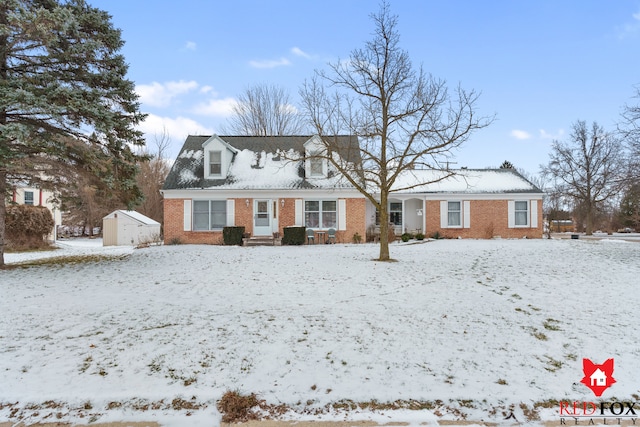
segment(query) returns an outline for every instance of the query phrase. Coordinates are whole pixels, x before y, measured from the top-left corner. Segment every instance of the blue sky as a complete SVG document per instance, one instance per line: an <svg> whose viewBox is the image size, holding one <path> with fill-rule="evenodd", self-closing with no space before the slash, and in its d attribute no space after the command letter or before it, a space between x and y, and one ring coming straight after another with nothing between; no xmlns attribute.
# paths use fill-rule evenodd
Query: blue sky
<svg viewBox="0 0 640 427"><path fill-rule="evenodd" d="M445 79L452 90L457 85L482 92L477 113L496 116L496 122L475 134L456 154L457 167L497 167L506 159L531 174L538 174L539 165L547 162L552 139L566 140L571 126L576 120L596 121L607 130L614 130L624 105L640 103L633 97L640 82L640 0L597 1L587 0L485 1L439 0L390 0L391 11L398 16L402 47L408 51L415 66L421 66L435 77ZM199 0L88 0L92 5L109 12L126 43L122 52L130 66L129 78L135 82L144 110L149 116L143 127L150 141L165 128L173 138L168 156L175 157L186 135L220 133L235 98L251 85L265 83L283 86L297 102L299 86L318 69L326 69L326 64L347 58L353 49L363 47L374 29L369 15L378 10L378 1L350 0L245 0L223 1Z"/></svg>

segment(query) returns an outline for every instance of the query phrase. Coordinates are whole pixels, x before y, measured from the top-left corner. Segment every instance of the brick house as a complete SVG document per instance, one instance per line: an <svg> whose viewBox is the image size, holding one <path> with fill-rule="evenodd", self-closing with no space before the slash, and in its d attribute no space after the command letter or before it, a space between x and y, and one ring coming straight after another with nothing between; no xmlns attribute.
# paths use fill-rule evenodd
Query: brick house
<svg viewBox="0 0 640 427"><path fill-rule="evenodd" d="M318 231L337 230L337 242L350 242L356 232L361 236L375 232L377 215L374 206L326 161L313 155L324 149L321 141L316 136L281 136L277 137L221 136L188 136L163 186L164 206L164 242L201 243L215 244L222 241L222 227L240 225L253 236L271 236L289 226L304 226ZM420 184L434 179L433 171L413 170L400 177L398 189L389 200L390 219L397 234L420 231L427 235L437 232L448 237L484 238L489 237L542 237L542 192L513 170L463 170L454 176L433 184ZM337 154L344 160L358 164L360 157L357 137L337 136Z"/></svg>
<svg viewBox="0 0 640 427"><path fill-rule="evenodd" d="M327 161L310 156L322 149L320 141L315 137L303 136L256 137L250 136L188 136L163 186L164 206L164 241L170 242L176 239L184 243L220 243L223 226L244 226L246 232L254 236L271 236L275 233L282 233L285 226L303 225L318 230L336 229L337 241L350 241L354 233L365 234L365 200L359 192L335 171ZM342 136L337 138L344 158L352 162L359 162L359 151L356 137Z"/></svg>
<svg viewBox="0 0 640 427"><path fill-rule="evenodd" d="M539 238L543 237L542 210L543 192L513 169L464 169L456 170L454 175L441 179L444 175L442 171L416 170L407 171L399 177L394 186L397 190L390 197L390 220L397 234L404 232L422 232L428 236L438 233L442 236L452 238L491 238L495 237L514 238ZM375 211L370 210L369 215L375 215Z"/></svg>

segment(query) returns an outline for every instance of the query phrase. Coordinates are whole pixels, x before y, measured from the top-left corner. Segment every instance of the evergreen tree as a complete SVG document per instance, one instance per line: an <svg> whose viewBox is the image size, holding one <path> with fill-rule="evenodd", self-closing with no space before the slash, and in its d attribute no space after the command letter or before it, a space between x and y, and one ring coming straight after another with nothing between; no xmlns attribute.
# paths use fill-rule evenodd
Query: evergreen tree
<svg viewBox="0 0 640 427"><path fill-rule="evenodd" d="M119 50L123 47L120 31L112 26L108 13L90 6L83 0L1 0L0 5L0 267L3 263L6 195L17 182L26 182L53 189L72 186L78 173L95 176L106 197L117 199L128 206L137 203L142 195L135 183L136 163L139 159L131 147L144 145L141 132L134 128L144 117L140 112L133 82L126 78L127 65Z"/></svg>

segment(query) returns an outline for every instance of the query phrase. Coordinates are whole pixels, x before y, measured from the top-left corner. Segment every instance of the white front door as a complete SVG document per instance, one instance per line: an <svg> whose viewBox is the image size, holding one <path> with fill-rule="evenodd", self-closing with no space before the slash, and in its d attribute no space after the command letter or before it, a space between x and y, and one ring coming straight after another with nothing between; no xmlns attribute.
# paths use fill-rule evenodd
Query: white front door
<svg viewBox="0 0 640 427"><path fill-rule="evenodd" d="M254 236L265 236L272 235L271 216L271 204L271 200L265 199L255 199L254 202Z"/></svg>

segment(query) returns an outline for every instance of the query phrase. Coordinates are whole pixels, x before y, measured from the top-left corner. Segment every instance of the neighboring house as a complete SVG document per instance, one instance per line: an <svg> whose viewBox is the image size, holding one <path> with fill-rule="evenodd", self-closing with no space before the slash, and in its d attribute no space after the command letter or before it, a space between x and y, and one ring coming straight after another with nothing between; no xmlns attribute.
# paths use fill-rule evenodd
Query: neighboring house
<svg viewBox="0 0 640 427"><path fill-rule="evenodd" d="M47 238L51 241L55 241L57 238L56 231L58 226L62 225L62 214L58 206L54 202L54 194L50 191L24 185L21 185L14 188L11 201L16 204L20 204L47 207L51 213L54 220L54 226Z"/></svg>
<svg viewBox="0 0 640 427"><path fill-rule="evenodd" d="M148 244L160 241L161 229L160 223L135 211L120 210L116 210L103 218L103 246L136 246L142 244Z"/></svg>
<svg viewBox="0 0 640 427"><path fill-rule="evenodd" d="M363 237L376 228L376 211L372 204L331 166L329 162L313 156L323 149L319 137L309 136L256 137L214 136L188 136L163 186L164 204L164 242L178 241L185 243L220 243L224 226L244 226L246 232L254 236L271 236L289 226L303 226L317 230L336 229L338 242L351 242L355 232ZM542 237L542 192L512 169L462 170L457 175L434 184L421 184L437 177L432 171L412 170L400 177L397 188L420 184L410 189L394 192L389 201L390 220L397 234L420 231L429 236L436 232L447 237L485 238L490 237ZM355 164L361 162L357 138L349 136L335 137L341 147L335 155Z"/></svg>

